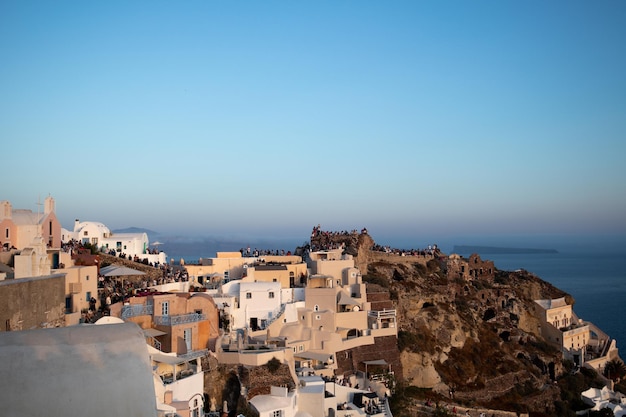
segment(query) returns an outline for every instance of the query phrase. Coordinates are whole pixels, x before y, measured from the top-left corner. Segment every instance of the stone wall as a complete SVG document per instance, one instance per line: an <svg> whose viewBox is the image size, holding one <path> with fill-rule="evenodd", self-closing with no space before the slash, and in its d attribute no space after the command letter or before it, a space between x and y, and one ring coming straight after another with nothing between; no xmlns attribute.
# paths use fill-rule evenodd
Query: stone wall
<svg viewBox="0 0 626 417"><path fill-rule="evenodd" d="M370 361L384 359L387 363L391 364L391 369L394 373L397 381L403 378L403 371L397 344L397 339L395 336L375 337L375 343L371 345L366 345L355 348L337 352L337 374L350 373L356 370L365 371L365 366L364 361Z"/></svg>
<svg viewBox="0 0 626 417"><path fill-rule="evenodd" d="M478 279L484 279L493 280L495 275L495 266L493 261L486 260L482 260L478 254L473 254L467 259L454 254L448 257L445 263L446 274L448 279L453 279L460 278L465 280Z"/></svg>
<svg viewBox="0 0 626 417"><path fill-rule="evenodd" d="M395 308L390 298L388 290L383 290L377 291L371 288L373 287L369 285L367 287L367 302L371 303L371 311L381 311L385 309L393 309Z"/></svg>
<svg viewBox="0 0 626 417"><path fill-rule="evenodd" d="M58 274L41 277L7 280L0 282L0 331L7 331L24 330L40 328L65 327L65 274Z"/></svg>
<svg viewBox="0 0 626 417"><path fill-rule="evenodd" d="M147 275L125 277L125 280L135 282L146 280L150 281L155 279L159 279L163 277L163 271L158 268L138 262L137 262L101 253L99 254L102 264L114 264L127 266L127 267L144 272Z"/></svg>

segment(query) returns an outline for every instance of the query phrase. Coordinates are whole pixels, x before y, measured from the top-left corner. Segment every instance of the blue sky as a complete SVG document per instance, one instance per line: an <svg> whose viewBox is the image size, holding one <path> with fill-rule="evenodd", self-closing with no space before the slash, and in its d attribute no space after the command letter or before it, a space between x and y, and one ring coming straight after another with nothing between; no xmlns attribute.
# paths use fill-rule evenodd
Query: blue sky
<svg viewBox="0 0 626 417"><path fill-rule="evenodd" d="M7 1L0 3L0 127L3 178L0 199L11 201L14 207L36 209L36 200L52 194L62 226L70 228L75 218L105 222L110 228L143 227L163 233L307 237L313 225L336 230L368 228L375 239L423 240L456 235L626 234L626 1L456 1L230 2L210 1L158 2Z"/></svg>

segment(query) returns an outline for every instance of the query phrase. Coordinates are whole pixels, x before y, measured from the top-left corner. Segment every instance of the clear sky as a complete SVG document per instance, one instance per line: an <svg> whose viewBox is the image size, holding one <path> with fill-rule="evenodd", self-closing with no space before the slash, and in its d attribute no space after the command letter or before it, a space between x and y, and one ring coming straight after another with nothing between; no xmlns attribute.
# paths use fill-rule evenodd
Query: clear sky
<svg viewBox="0 0 626 417"><path fill-rule="evenodd" d="M369 229L372 236L410 238L481 234L567 234L571 233L626 234L626 2L622 1L194 1L172 2L150 1L4 1L0 3L0 128L2 171L0 200L10 200L15 208L37 209L36 201L52 194L62 226L70 229L75 218L102 222L111 228L143 227L163 233L263 235L307 237L313 225L321 224L324 230Z"/></svg>

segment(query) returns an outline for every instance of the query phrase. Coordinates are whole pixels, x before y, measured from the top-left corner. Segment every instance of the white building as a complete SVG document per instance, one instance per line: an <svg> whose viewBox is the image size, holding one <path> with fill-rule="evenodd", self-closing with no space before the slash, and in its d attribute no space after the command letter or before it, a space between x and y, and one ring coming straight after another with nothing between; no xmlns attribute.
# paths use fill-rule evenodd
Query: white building
<svg viewBox="0 0 626 417"><path fill-rule="evenodd" d="M108 227L101 223L97 222L86 221L82 222L77 219L72 232L62 228L62 242L66 243L73 240L86 244L90 244L95 246L101 251L107 253L115 253L116 256L124 255L130 259L146 260L150 263L155 264L165 264L168 258L164 252L150 250L148 236L146 232L134 233L114 233L110 231Z"/></svg>
<svg viewBox="0 0 626 417"><path fill-rule="evenodd" d="M592 323L582 320L575 314L571 305L570 306L564 297L556 299L535 300L535 313L540 321L540 331L543 338L561 350L566 358L572 360L578 366L586 366L593 369L600 369L609 361L619 357L616 341Z"/></svg>
<svg viewBox="0 0 626 417"><path fill-rule="evenodd" d="M283 301L283 293L280 282L248 282L244 280L231 281L222 285L220 291L212 294L215 301L220 307L224 309L224 313L228 315L231 329L241 329L248 328L254 331L263 329L283 311L283 303L292 300Z"/></svg>
<svg viewBox="0 0 626 417"><path fill-rule="evenodd" d="M293 391L290 392L286 387L278 387L272 386L270 395L258 395L250 399L249 403L256 409L259 414L259 417L295 417L297 409L296 404L296 393Z"/></svg>
<svg viewBox="0 0 626 417"><path fill-rule="evenodd" d="M239 327L247 327L254 331L265 328L271 320L275 319L281 312L281 295L282 295L280 282L246 282L242 281L240 284L239 305L240 315L239 320L243 320L244 325Z"/></svg>
<svg viewBox="0 0 626 417"><path fill-rule="evenodd" d="M581 393L581 397L584 403L590 406L592 411L598 411L604 408L609 408L612 410L615 417L621 417L626 416L626 397L622 394L618 392L615 392L606 386L601 389L597 388L591 388Z"/></svg>
<svg viewBox="0 0 626 417"><path fill-rule="evenodd" d="M178 356L174 353L165 353L148 346L154 372L154 385L158 411L160 416L176 415L180 416L199 417L204 415L204 375L200 361L200 354L182 356Z"/></svg>
<svg viewBox="0 0 626 417"><path fill-rule="evenodd" d="M362 417L378 417L391 416L388 404L375 393L325 381L320 376L307 376L299 378L296 390L290 391L284 387L271 387L270 395L257 395L248 402L258 411L260 417L326 417L330 416L341 417L357 416Z"/></svg>

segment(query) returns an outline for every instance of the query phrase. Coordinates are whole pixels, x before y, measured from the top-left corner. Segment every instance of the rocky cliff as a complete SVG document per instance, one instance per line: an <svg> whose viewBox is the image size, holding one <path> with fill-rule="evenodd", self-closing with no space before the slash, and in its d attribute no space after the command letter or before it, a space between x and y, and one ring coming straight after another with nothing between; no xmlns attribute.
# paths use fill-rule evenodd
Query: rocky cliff
<svg viewBox="0 0 626 417"><path fill-rule="evenodd" d="M436 256L409 256L373 250L377 245L367 233L360 233L357 238L336 236L344 244L346 253L352 254L368 285L368 293L388 290L393 307L397 310L398 328L398 347L401 364L401 384L425 389L436 395L469 405L517 411L547 410L560 398L559 390L551 381L563 371L561 354L543 341L539 333L539 323L533 312L535 299L570 297L566 293L526 271L494 271L493 278L468 280L447 278L445 267L447 258L443 253Z"/></svg>
<svg viewBox="0 0 626 417"><path fill-rule="evenodd" d="M564 384L554 382L564 371L561 353L543 340L539 333L539 323L533 314L534 300L564 297L573 302L570 296L552 285L525 271L512 272L495 270L489 277L472 279L450 278L446 271L447 255L438 253L434 256L408 256L387 251L374 250L380 248L366 232L359 233L321 233L311 241L313 248L344 247L344 253L352 255L367 284L367 295L373 309L392 308L397 309L398 337L378 338L375 346L365 346L337 354L338 373L355 370L362 361L383 358L392 365L396 376L397 390L392 402L394 417L413 416L422 408L424 398L491 410L506 410L540 416L563 415L563 410L569 410L570 404L565 402ZM269 392L267 372L249 372L245 377L248 394ZM218 397L223 383L218 380L206 384L215 388L212 396ZM577 389L588 386L588 381L575 380ZM283 385L289 379L287 373L283 373ZM511 415L491 411L489 415ZM304 248L298 248L295 253L305 253Z"/></svg>

